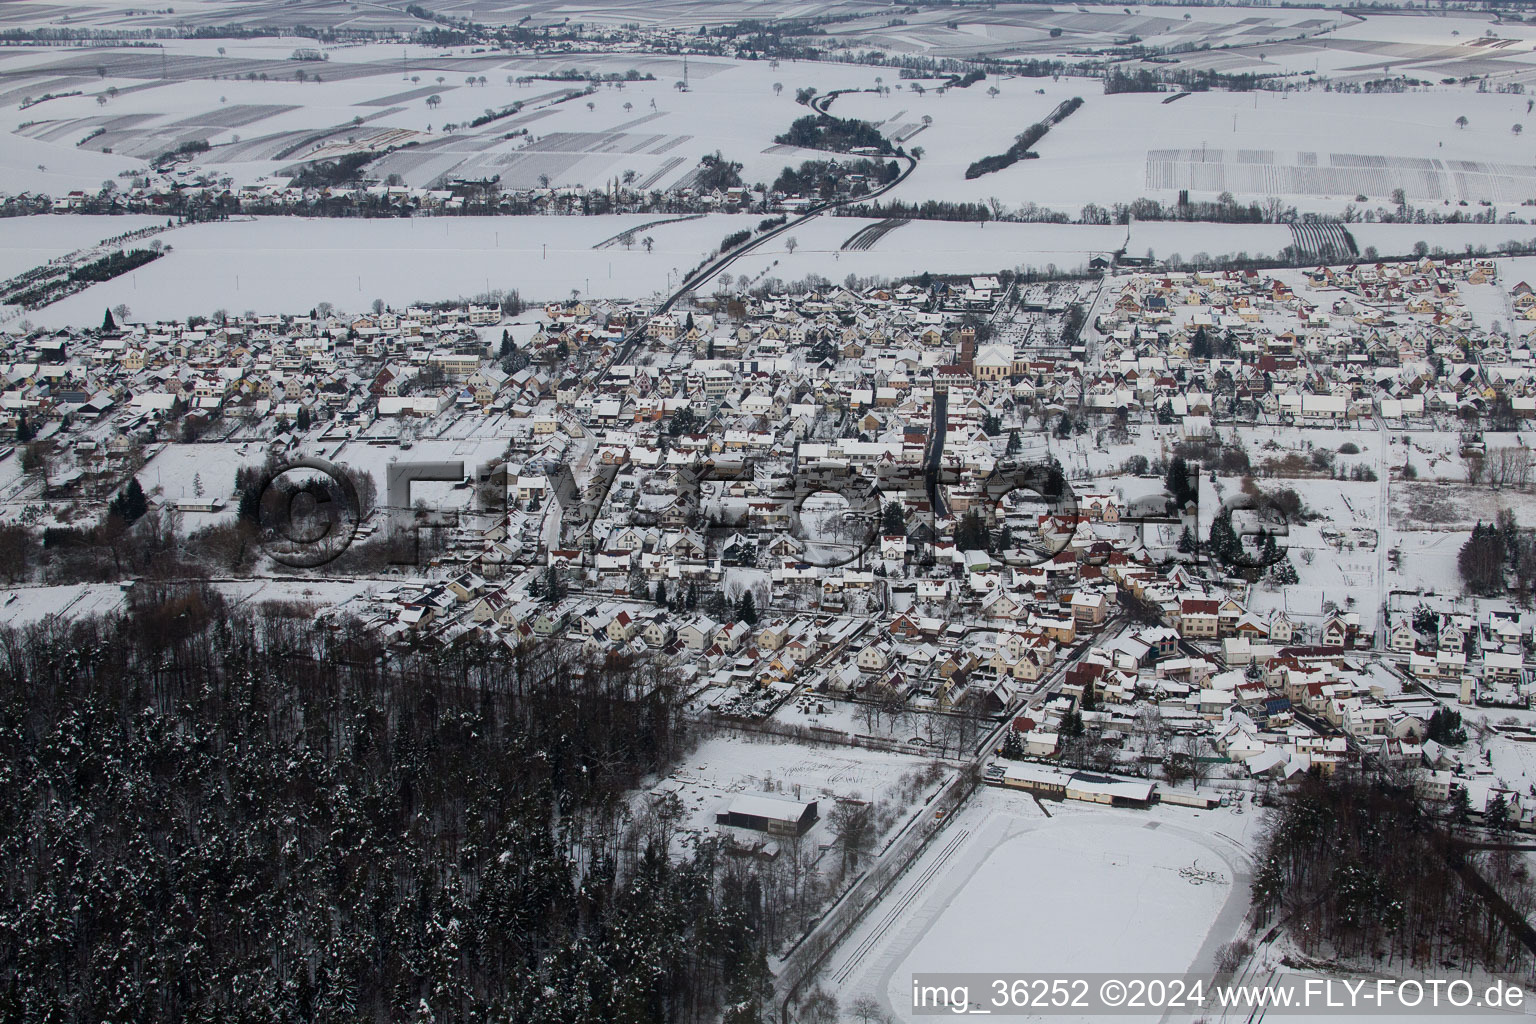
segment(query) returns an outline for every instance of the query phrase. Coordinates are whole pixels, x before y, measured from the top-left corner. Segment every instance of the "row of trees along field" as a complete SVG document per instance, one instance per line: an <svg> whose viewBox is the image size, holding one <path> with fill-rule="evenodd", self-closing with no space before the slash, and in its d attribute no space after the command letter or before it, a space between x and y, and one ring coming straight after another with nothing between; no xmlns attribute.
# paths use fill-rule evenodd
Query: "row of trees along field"
<svg viewBox="0 0 1536 1024"><path fill-rule="evenodd" d="M759 871L705 840L684 860L666 855L679 815L630 815L627 796L645 775L667 769L688 742L673 681L656 664L580 662L551 647L501 652L470 645L432 653L396 653L350 622L317 627L313 607L273 606L237 611L207 588L140 586L122 615L0 632L0 1021L375 1021L662 1022L758 1019L766 993L769 932Z"/></svg>

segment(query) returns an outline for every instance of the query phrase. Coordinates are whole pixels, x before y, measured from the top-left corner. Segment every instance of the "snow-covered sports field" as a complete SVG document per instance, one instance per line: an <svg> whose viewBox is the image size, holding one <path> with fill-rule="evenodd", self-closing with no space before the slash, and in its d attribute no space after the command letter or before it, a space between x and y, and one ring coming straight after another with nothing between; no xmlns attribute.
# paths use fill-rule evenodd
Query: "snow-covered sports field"
<svg viewBox="0 0 1536 1024"><path fill-rule="evenodd" d="M911 974L928 972L1155 971L1209 971L1218 948L1237 936L1248 906L1246 836L1258 815L1168 807L1139 811L1045 801L1045 812L1025 793L983 788L970 801L828 959L823 982L845 1006L861 996L872 996L904 1020L911 1011ZM1221 875L1223 882L1192 884L1178 872L1192 866Z"/></svg>

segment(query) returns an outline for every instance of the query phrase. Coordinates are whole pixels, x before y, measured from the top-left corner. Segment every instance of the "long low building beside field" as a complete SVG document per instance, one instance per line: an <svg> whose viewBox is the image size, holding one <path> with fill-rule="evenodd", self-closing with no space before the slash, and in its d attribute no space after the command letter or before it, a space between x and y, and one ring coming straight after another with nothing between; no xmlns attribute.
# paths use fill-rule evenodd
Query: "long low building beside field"
<svg viewBox="0 0 1536 1024"><path fill-rule="evenodd" d="M1068 771L1032 762L995 762L988 769L986 779L988 783L1004 787L1022 789L1039 796L1055 799L1069 799L1120 806L1145 807L1152 803L1155 786L1151 781L1134 780L1080 771Z"/></svg>

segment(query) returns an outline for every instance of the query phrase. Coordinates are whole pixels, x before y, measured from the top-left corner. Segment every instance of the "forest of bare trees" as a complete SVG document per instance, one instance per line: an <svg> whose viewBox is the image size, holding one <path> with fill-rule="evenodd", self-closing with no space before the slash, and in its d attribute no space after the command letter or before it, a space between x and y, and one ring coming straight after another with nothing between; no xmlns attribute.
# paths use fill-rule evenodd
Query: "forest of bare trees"
<svg viewBox="0 0 1536 1024"><path fill-rule="evenodd" d="M1479 966L1490 971L1530 971L1533 952L1521 940L1522 923L1536 908L1536 891L1520 852L1471 850L1451 832L1448 823L1423 810L1410 787L1390 784L1385 778L1342 772L1327 778L1314 773L1296 788L1267 823L1251 891L1261 925L1278 918L1294 941L1308 954L1370 959L1389 967Z"/></svg>
<svg viewBox="0 0 1536 1024"><path fill-rule="evenodd" d="M757 867L703 838L685 857L667 856L677 813L632 813L630 796L642 778L667 769L691 741L670 676L651 662L578 661L554 646L508 652L468 644L437 652L391 651L353 624L319 627L309 606L233 610L211 589L140 584L124 614L0 632L0 780L0 1020L661 1022L758 1019L767 991L768 903ZM782 891L810 890L809 851L790 851L770 884ZM779 911L773 923L787 931L803 916Z"/></svg>

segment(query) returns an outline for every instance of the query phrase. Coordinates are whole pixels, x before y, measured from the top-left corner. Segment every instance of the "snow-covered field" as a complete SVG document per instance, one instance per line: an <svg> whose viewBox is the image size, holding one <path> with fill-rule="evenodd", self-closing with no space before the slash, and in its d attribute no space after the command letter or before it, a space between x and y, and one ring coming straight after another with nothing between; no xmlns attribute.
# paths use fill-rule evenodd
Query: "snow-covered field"
<svg viewBox="0 0 1536 1024"><path fill-rule="evenodd" d="M22 217L0 218L0 278L12 276L108 238L164 222L164 218L153 216L94 216L57 215L46 217Z"/></svg>
<svg viewBox="0 0 1536 1024"><path fill-rule="evenodd" d="M867 119L924 159L889 198L977 202L1017 210L1033 204L1077 216L1085 205L1232 193L1239 203L1278 199L1306 210L1384 207L1399 186L1414 205L1471 214L1489 199L1499 215L1536 213L1532 145L1514 126L1535 117L1525 96L1457 84L1400 93L1340 93L1313 86L1289 92L1202 92L1166 104L1167 94L1104 95L1098 79L998 77L940 94L933 79L917 92L891 68L820 62L727 60L625 52L537 58L463 48L327 45L327 61L290 61L292 49L312 39L168 40L162 49L10 50L0 55L1 191L91 189L188 140L212 142L199 166L242 183L362 147L400 146L372 168L424 187L450 177L499 175L504 186L604 185L630 173L645 188L665 188L687 180L708 152L742 163L746 182L770 184L784 166L828 155L774 145L772 138L810 110L793 102L796 89L842 90L833 114ZM163 318L222 308L300 311L324 300L355 309L373 302L456 298L515 286L529 299L567 298L571 291L635 298L665 291L729 232L756 221L713 218L655 228L656 251L590 248L641 218L525 218L332 222L284 219L197 225L168 234L172 256L32 316L45 325L96 322L104 306L126 303L135 317ZM845 31L919 49L1035 52L1060 27L1059 52L1115 25L1161 43L1218 39L1234 48L1205 51L1224 70L1240 65L1303 60L1305 53L1348 53L1349 68L1464 63L1482 51L1529 70L1536 29L1497 26L1498 46L1482 37L1491 24L1477 17L1348 19L1298 11L1233 20L1217 10L1083 8L1076 11L993 12L952 31L937 12L900 27L869 19ZM778 237L728 270L750 281L988 272L1010 267L1073 269L1123 245L1132 256L1275 255L1292 241L1283 226L1137 223L1127 228L930 222L901 226L863 253L840 249L868 220L823 217ZM1360 247L1404 254L1418 241L1448 251L1536 239L1536 225L1359 225L1351 226ZM0 272L20 270L94 240L95 219L0 224ZM1074 95L1086 103L1034 147L1040 157L969 181L963 171L975 159L1004 151L1016 134ZM573 72L655 75L563 101L581 83L529 77ZM515 103L523 110L475 128L466 122ZM120 217L106 226L126 231L146 220ZM118 19L109 5L90 16Z"/></svg>
<svg viewBox="0 0 1536 1024"><path fill-rule="evenodd" d="M1536 240L1536 225L1516 224L1452 224L1430 225L1368 223L1353 223L1348 228L1363 254L1367 248L1374 247L1383 257L1412 254L1416 243L1423 240L1432 251L1438 248L1448 253L1463 252L1468 245L1475 249L1485 247L1490 251L1497 251L1500 245L1512 241L1527 245ZM1536 217L1536 210L1521 208L1516 210L1517 216Z"/></svg>
<svg viewBox="0 0 1536 1024"><path fill-rule="evenodd" d="M51 617L83 618L114 613L123 608L127 594L117 583L8 588L0 597L0 625L21 628L39 623ZM318 607L339 605L356 596L383 587L378 583L364 579L337 581L308 579L296 580L247 579L216 581L210 583L236 607L274 602L289 603L311 603Z"/></svg>
<svg viewBox="0 0 1536 1024"><path fill-rule="evenodd" d="M605 184L629 171L649 189L685 182L703 155L717 151L742 164L746 181L770 183L783 166L823 154L775 146L772 138L810 110L793 102L797 88L884 90L842 94L832 112L877 123L893 139L925 150L926 160L892 198L1034 203L1076 214L1088 202L1106 205L1147 196L1170 202L1182 188L1206 199L1228 190L1241 201L1277 196L1304 208L1338 211L1360 193L1379 206L1400 186L1416 204L1490 200L1507 207L1536 196L1530 145L1513 127L1532 118L1525 96L1454 83L1401 93L1341 93L1310 86L1293 92L1197 93L1165 105L1166 94L1103 95L1098 79L994 77L965 89L911 91L891 68L831 63L690 58L633 52L529 58L473 49L318 44L296 36L291 40L170 40L162 53L106 48L81 54L16 50L1 56L0 126L9 141L0 153L0 189L89 190L188 140L213 144L198 163L242 183L278 173L301 161L362 148L400 147L373 168L421 187L449 178L499 175L506 186ZM1529 76L1534 30L1499 25L1500 46L1478 38L1482 19L1370 18L1334 33L1264 49L1270 28L1245 24L1235 49L1181 57L1187 65L1229 71L1309 63L1322 72L1332 55L1344 55L1336 74L1412 72L1438 84L1450 69L1483 62ZM968 182L962 174L973 160L1005 150L1014 136L1074 95L1087 102L1035 148L1041 157ZM1037 41L1049 27L1064 29L1057 51L1070 49L1066 29L1092 35L1110 11L1067 17L1041 10L1038 25L967 26L971 48ZM1127 32L1162 35L1169 46L1182 34L1220 32L1205 11L1187 26L1167 16L1114 13ZM540 78L570 72L656 76L568 99L586 83ZM290 44L324 50L327 61L289 61ZM1314 36L1326 23L1306 17L1279 32ZM948 30L936 22L906 34L909 46ZM522 110L474 128L469 122L517 103ZM58 98L20 108L46 91Z"/></svg>
<svg viewBox="0 0 1536 1024"><path fill-rule="evenodd" d="M757 227L759 216L718 214L645 228L637 234L655 240L650 254L640 244L593 247L624 231L664 219L649 215L586 217L464 217L358 220L265 217L183 226L161 236L172 253L132 273L26 315L35 323L56 326L97 322L106 307L127 304L134 319L170 319L219 309L302 312L325 300L346 310L361 310L378 297L393 305L414 301L468 298L492 290L518 289L526 301L567 300L573 288L585 296L644 298L670 290L731 232ZM1136 222L1129 227L1037 223L912 221L889 232L864 252L841 248L874 219L823 215L770 240L731 264L724 273L754 285L771 278L795 282L814 274L839 283L849 275L894 279L924 273L990 273L1009 268L1070 271L1085 268L1090 258L1122 248L1133 256L1276 255L1292 242L1286 226ZM58 216L0 219L0 273L14 273L109 236L157 222L159 218ZM1418 240L1449 250L1536 238L1536 225L1351 225L1362 250L1373 245L1384 253L1410 253ZM1536 276L1536 265L1519 259L1507 265L1511 280ZM1498 308L1488 318L1508 315Z"/></svg>
<svg viewBox="0 0 1536 1024"><path fill-rule="evenodd" d="M754 283L769 277L791 282L816 274L838 283L848 276L896 278L924 273L990 273L1016 267L1044 270L1051 266L1064 271L1085 269L1091 256L1116 251L1125 239L1125 227L1040 224L913 221L886 234L868 251L844 251L840 247L874 220L823 216L769 240L737 261L728 270ZM790 239L795 239L795 252L789 253Z"/></svg>
<svg viewBox="0 0 1536 1024"><path fill-rule="evenodd" d="M1259 817L1219 811L1200 813L1166 806L1143 812L1046 801L1049 818L1027 794L983 788L934 840L883 901L869 912L828 961L824 982L846 1006L859 996L873 996L904 1020L911 1011L911 974L925 972L1208 971L1217 948L1237 935L1247 906L1247 834ZM1224 875L1225 884L1192 885L1177 872L1192 865Z"/></svg>
<svg viewBox="0 0 1536 1024"><path fill-rule="evenodd" d="M124 592L117 583L9 588L0 597L0 624L20 628L40 623L53 616L85 617L112 613L121 608L124 600Z"/></svg>
<svg viewBox="0 0 1536 1024"><path fill-rule="evenodd" d="M1287 226L1275 224L1240 224L1188 223L1164 221L1137 221L1131 227L1126 251L1129 256L1145 256L1150 252L1156 259L1169 260L1176 258L1187 260L1203 255L1212 257L1244 255L1255 258L1276 256L1293 243L1292 233Z"/></svg>
<svg viewBox="0 0 1536 1024"><path fill-rule="evenodd" d="M214 522L216 518L233 517L236 507L234 492L236 471L243 466L262 465L266 455L265 446L257 444L213 443L184 444L171 443L160 446L137 475L146 492L169 502L224 498L228 504L224 514L192 513L186 523L187 528L194 529Z"/></svg>
<svg viewBox="0 0 1536 1024"><path fill-rule="evenodd" d="M1338 212L1363 193L1371 207L1387 204L1393 188L1403 187L1414 204L1493 200L1504 209L1536 195L1536 173L1530 169L1532 143L1513 133L1513 125L1532 119L1524 97L1450 85L1401 94L1343 94L1315 89L1285 93L1199 92L1169 104L1165 93L1104 95L1096 79L1017 79L994 82L1001 95L968 92L843 96L833 106L837 114L893 123L934 122L908 144L923 146L931 158L890 196L913 201L936 198L985 202L994 197L1012 208L1028 202L1076 214L1088 202L1103 206L1147 196L1169 203L1182 188L1203 199L1229 190L1241 203L1277 196L1302 208ZM973 159L1005 150L1014 137L1063 100L1082 95L1085 104L1034 147L1040 157L967 182L962 172Z"/></svg>
<svg viewBox="0 0 1536 1024"><path fill-rule="evenodd" d="M138 270L27 315L38 324L58 325L100 322L102 309L125 302L135 320L178 318L219 309L302 312L325 300L351 312L367 308L376 297L396 306L419 300L467 298L495 289L519 289L525 300L569 299L572 288L584 296L645 297L675 283L728 233L756 223L759 218L714 217L659 226L644 233L655 238L654 252L617 245L594 251L593 246L631 227L652 222L655 217L628 215L601 217L535 217L348 220L279 217L190 225L162 235L172 253Z"/></svg>
<svg viewBox="0 0 1536 1024"><path fill-rule="evenodd" d="M668 188L691 174L703 154L720 151L743 164L747 181L771 180L783 165L818 155L809 151L776 151L772 139L808 109L793 102L794 87L813 85L820 90L872 87L879 70L851 65L690 58L685 75L681 57L633 54L540 58L379 45L321 47L299 37L281 47L268 40L219 40L219 46L167 47L164 70L158 54L108 49L93 51L89 63L19 53L0 58L0 68L14 75L0 95L0 126L9 139L0 163L0 189L94 190L124 169L142 171L150 159L188 141L202 140L214 146L197 163L238 183L261 180L306 159L331 158L353 149L405 147L376 164L378 175L399 174L407 184L424 187L448 178L500 176L505 187L534 188L546 174L552 183L600 186L630 170L647 188ZM572 72L642 76L643 80L605 86L576 99L587 83L542 78ZM327 61L286 60L302 45L324 50ZM468 122L516 105L520 111L475 127ZM59 97L20 109L19 103L46 93Z"/></svg>
<svg viewBox="0 0 1536 1024"><path fill-rule="evenodd" d="M700 835L715 834L715 814L725 808L733 794L770 794L784 799L818 800L821 820L806 837L817 842L833 841L825 821L837 798L858 798L883 807L888 827L906 819L907 797L920 802L939 782L914 789L912 779L928 770L928 762L906 755L838 746L813 746L773 736L719 735L704 741L671 775L663 786L677 794L687 809L683 827ZM948 777L941 771L938 780Z"/></svg>

